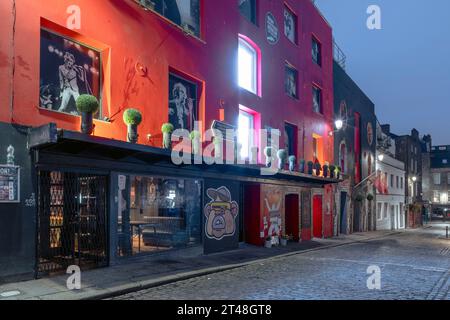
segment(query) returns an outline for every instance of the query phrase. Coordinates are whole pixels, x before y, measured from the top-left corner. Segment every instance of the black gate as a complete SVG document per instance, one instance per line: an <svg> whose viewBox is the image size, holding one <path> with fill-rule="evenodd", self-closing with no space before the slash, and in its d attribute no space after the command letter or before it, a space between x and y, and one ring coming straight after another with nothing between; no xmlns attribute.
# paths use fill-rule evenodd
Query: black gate
<svg viewBox="0 0 450 320"><path fill-rule="evenodd" d="M108 262L107 249L107 176L54 171L39 171L38 182L38 197L39 201L38 214L38 227L37 268L38 276L64 272L71 265L78 265L82 270L107 266Z"/></svg>

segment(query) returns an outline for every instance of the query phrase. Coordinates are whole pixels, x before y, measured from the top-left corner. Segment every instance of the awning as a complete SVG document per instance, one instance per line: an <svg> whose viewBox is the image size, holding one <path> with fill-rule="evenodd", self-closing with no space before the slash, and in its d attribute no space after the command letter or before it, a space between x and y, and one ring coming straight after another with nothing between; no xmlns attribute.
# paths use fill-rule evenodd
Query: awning
<svg viewBox="0 0 450 320"><path fill-rule="evenodd" d="M31 129L29 135L29 148L47 156L39 157L37 166L42 159L47 159L47 163L55 165L69 165L77 161L85 166L116 171L147 172L154 171L162 174L187 176L201 178L216 178L258 183L286 184L313 187L322 187L328 184L336 184L343 180L319 177L296 172L281 170L273 175L261 175L262 166L253 165L223 164L208 165L204 164L192 164L174 165L171 159L171 150L169 150L111 139L87 135L79 132L57 129L55 124L49 124L44 126ZM60 162L62 156L74 159L64 164Z"/></svg>

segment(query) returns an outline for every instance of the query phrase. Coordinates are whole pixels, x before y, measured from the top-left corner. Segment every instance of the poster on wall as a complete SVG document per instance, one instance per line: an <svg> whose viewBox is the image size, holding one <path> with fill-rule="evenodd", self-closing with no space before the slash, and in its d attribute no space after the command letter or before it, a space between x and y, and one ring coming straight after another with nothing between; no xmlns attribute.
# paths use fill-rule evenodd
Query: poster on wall
<svg viewBox="0 0 450 320"><path fill-rule="evenodd" d="M205 201L203 210L204 216L204 252L207 254L231 250L238 248L239 240L239 219L240 207L238 202L239 196L239 184L226 181L214 181L210 180L205 182Z"/></svg>
<svg viewBox="0 0 450 320"><path fill-rule="evenodd" d="M179 76L174 74L169 74L169 122L173 125L175 129L184 129L190 131L194 131L194 122L198 120L198 85Z"/></svg>
<svg viewBox="0 0 450 320"><path fill-rule="evenodd" d="M0 167L0 203L16 203L20 202L20 169L18 166L2 165Z"/></svg>
<svg viewBox="0 0 450 320"><path fill-rule="evenodd" d="M40 107L49 110L78 115L75 102L78 97L83 94L95 95L100 101L101 76L100 72L101 68L101 56L99 52L93 49L46 30L42 28L41 33L40 66ZM98 112L96 118L102 113Z"/></svg>
<svg viewBox="0 0 450 320"><path fill-rule="evenodd" d="M273 244L277 244L282 232L282 214L284 211L284 194L281 186L262 185L263 205L263 212L262 227L261 236L268 237L272 237Z"/></svg>

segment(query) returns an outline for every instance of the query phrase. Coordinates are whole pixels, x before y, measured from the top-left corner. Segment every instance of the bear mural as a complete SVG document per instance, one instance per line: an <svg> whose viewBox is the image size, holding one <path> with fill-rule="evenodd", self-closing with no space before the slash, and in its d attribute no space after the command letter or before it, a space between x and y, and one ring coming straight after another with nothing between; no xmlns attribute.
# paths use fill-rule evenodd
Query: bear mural
<svg viewBox="0 0 450 320"><path fill-rule="evenodd" d="M220 240L228 236L233 236L236 231L236 219L239 209L237 201L232 201L231 194L228 188L222 186L217 189L211 188L207 190L207 195L210 199L210 202L205 205L204 212L206 219L205 227L206 231L206 236L211 239Z"/></svg>

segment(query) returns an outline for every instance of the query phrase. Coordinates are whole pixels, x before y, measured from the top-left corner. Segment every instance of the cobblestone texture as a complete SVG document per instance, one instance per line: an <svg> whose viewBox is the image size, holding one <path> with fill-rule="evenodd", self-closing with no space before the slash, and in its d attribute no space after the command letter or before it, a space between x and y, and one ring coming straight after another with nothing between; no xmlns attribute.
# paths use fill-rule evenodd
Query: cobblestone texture
<svg viewBox="0 0 450 320"><path fill-rule="evenodd" d="M147 299L151 300L170 299L182 300L187 299L201 300L205 299L282 300L361 299L381 299L385 300L404 299L450 299L449 287L450 279L450 254L446 253L450 247L450 241L442 239L442 226L435 226L424 230L406 231L399 234L371 241L365 241L343 246L309 252L283 258L273 259L264 263L254 264L228 271L187 280L122 296L114 299ZM367 268L373 264L381 268L381 290L368 290L367 285Z"/></svg>

